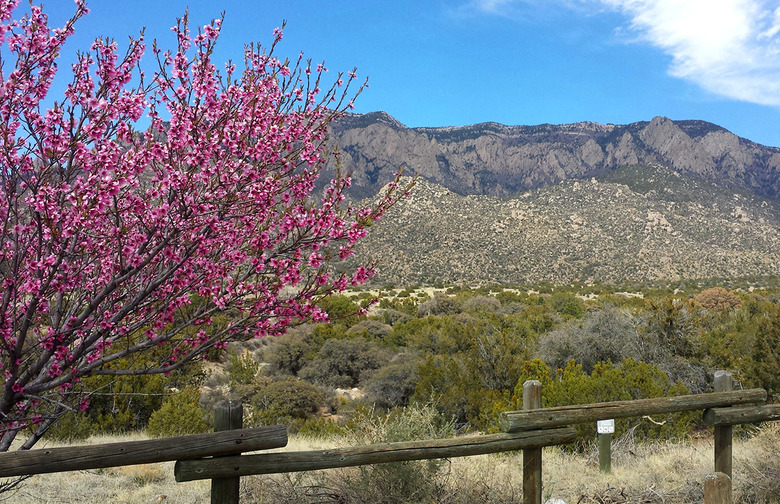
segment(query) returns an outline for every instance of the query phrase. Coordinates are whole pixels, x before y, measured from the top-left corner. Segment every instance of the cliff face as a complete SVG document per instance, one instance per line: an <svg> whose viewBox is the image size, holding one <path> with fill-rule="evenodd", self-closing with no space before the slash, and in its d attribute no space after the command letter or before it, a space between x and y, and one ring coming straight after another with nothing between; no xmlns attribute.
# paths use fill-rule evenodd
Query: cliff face
<svg viewBox="0 0 780 504"><path fill-rule="evenodd" d="M461 127L431 128L407 128L383 111L361 115L349 115L332 125L332 140L341 150L341 170L353 174L353 196L365 198L374 194L403 166L408 174L415 173L460 195L506 196L572 179L584 179L602 175L621 166L647 164L667 167L685 176L693 176L724 185L743 189L771 199L780 199L780 149L760 145L739 137L716 125L702 121L674 121L659 116L647 122L618 125L585 122L565 125L505 126L493 122Z"/></svg>

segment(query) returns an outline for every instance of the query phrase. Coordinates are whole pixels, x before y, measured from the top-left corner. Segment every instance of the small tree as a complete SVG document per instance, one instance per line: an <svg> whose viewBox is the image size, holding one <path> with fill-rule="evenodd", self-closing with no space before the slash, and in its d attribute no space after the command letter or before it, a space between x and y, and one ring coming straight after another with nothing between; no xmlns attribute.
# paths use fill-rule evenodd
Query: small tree
<svg viewBox="0 0 780 504"><path fill-rule="evenodd" d="M347 90L356 77L353 70L322 91L324 67L299 58L291 63L274 57L274 48L283 35L279 29L269 50L251 44L246 48L242 72L230 61L221 72L210 59L220 32L221 19L190 33L186 14L173 29L179 46L168 53L152 45L157 70L147 75L138 67L146 46L143 37L131 40L123 57L112 39L96 40L89 53L79 54L63 98L45 108L60 52L76 21L88 12L81 0L64 28L51 30L40 7L32 6L29 15L13 20L16 1L0 2L0 42L5 43L0 88L0 268L4 289L0 306L0 358L4 379L0 402L0 451L6 451L20 432L31 433L20 447L29 449L64 412L87 408L89 393L80 381L84 376L168 373L230 341L282 334L287 327L303 319L328 320L318 303L327 296L365 281L374 273L373 263L361 264L341 275L330 273L329 263L350 257L354 245L395 200L397 179L372 206L357 209L342 203L350 179L337 174L315 199L315 186L328 154L324 143L330 122L352 105ZM156 349L154 363L148 360L149 349ZM130 365L110 366L122 358ZM151 126L140 133L140 120Z"/></svg>

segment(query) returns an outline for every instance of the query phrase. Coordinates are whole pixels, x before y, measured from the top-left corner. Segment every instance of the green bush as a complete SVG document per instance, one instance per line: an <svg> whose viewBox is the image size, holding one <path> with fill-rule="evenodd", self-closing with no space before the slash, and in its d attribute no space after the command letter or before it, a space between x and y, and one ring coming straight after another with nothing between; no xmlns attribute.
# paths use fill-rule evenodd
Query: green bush
<svg viewBox="0 0 780 504"><path fill-rule="evenodd" d="M691 299L683 300L670 297L666 297L662 299L649 301L648 308L643 315L645 319L643 335L646 337L648 352L642 357L648 361L660 360L664 354L670 353L688 358L693 356L696 351L695 342L701 322L699 309Z"/></svg>
<svg viewBox="0 0 780 504"><path fill-rule="evenodd" d="M780 395L780 309L775 308L769 315L761 320L758 327L750 354L743 359L743 367L745 371L745 378L749 385L765 388L770 395Z"/></svg>
<svg viewBox="0 0 780 504"><path fill-rule="evenodd" d="M311 334L306 332L301 328L294 328L285 334L269 340L268 345L262 352L263 361L268 364L271 371L284 374L295 376L313 356L313 346L311 342Z"/></svg>
<svg viewBox="0 0 780 504"><path fill-rule="evenodd" d="M331 339L325 342L315 358L302 368L298 376L305 380L325 386L344 388L350 388L357 387L360 382L374 371L387 363L390 357L389 352L377 343L362 338L354 339Z"/></svg>
<svg viewBox="0 0 780 504"><path fill-rule="evenodd" d="M501 302L494 297L478 295L479 296L470 297L462 302L464 311L480 314L481 313L494 313L500 310L501 306Z"/></svg>
<svg viewBox="0 0 780 504"><path fill-rule="evenodd" d="M392 327L389 325L380 321L371 319L364 319L355 324L347 330L346 335L351 338L358 337L362 337L366 339L379 341L385 343L390 343L389 335L392 333Z"/></svg>
<svg viewBox="0 0 780 504"><path fill-rule="evenodd" d="M634 319L626 310L617 309L613 306L608 306L603 309L589 313L586 317L578 321L573 321L543 335L539 338L539 357L552 369L564 368L571 359L582 365L585 372L590 373L598 362L619 362L626 357L639 358L641 343Z"/></svg>
<svg viewBox="0 0 780 504"><path fill-rule="evenodd" d="M150 417L147 432L150 437L169 437L208 432L211 428L199 403L199 392L195 389L189 388L165 398L160 409L154 412Z"/></svg>
<svg viewBox="0 0 780 504"><path fill-rule="evenodd" d="M409 314L399 310L392 308L385 308L382 312L381 316L383 321L387 324L393 326L398 323L402 323L410 320L414 317ZM414 311L416 314L416 307Z"/></svg>
<svg viewBox="0 0 780 504"><path fill-rule="evenodd" d="M77 422L85 421L90 423L89 431L93 434L130 432L145 429L153 412L159 409L168 390L174 388L183 389L189 386L198 387L205 378L201 363L195 362L167 375L156 374L148 375L127 375L123 376L101 375L84 377L79 384L83 389L91 392L88 408ZM106 365L106 369L125 369L129 367L143 367L143 362L131 362L126 359L118 359ZM147 362L151 365L157 357L152 354ZM153 354L164 350L155 348Z"/></svg>
<svg viewBox="0 0 780 504"><path fill-rule="evenodd" d="M248 385L252 383L259 370L260 364L249 354L242 354L232 351L228 359L227 368L229 379L229 387L234 388L240 385Z"/></svg>
<svg viewBox="0 0 780 504"><path fill-rule="evenodd" d="M418 351L436 354L450 354L469 349L470 342L479 329L478 319L466 314L460 314L456 316L431 316L413 319L407 322L396 324L393 328L393 338L404 343L408 347Z"/></svg>
<svg viewBox="0 0 780 504"><path fill-rule="evenodd" d="M418 305L418 315L422 316L433 315L451 315L461 312L461 305L458 300L445 295L438 294L433 298L428 300Z"/></svg>
<svg viewBox="0 0 780 504"><path fill-rule="evenodd" d="M549 302L557 312L562 315L574 318L580 318L585 314L586 310L584 301L571 292L556 292L549 297Z"/></svg>
<svg viewBox="0 0 780 504"><path fill-rule="evenodd" d="M394 359L390 364L377 370L365 384L365 393L374 403L377 407L385 409L407 406L419 380L419 362L410 355L402 354Z"/></svg>
<svg viewBox="0 0 780 504"><path fill-rule="evenodd" d="M46 437L55 441L70 442L85 440L93 434L94 427L93 423L87 414L72 411L68 411L57 420L49 429L46 433Z"/></svg>
<svg viewBox="0 0 780 504"><path fill-rule="evenodd" d="M334 295L320 300L319 305L328 315L331 323L337 323L343 325L347 328L358 322L358 314L361 308L348 297L343 295Z"/></svg>
<svg viewBox="0 0 780 504"><path fill-rule="evenodd" d="M525 301L528 297L527 293L523 291L516 292L511 290L504 290L498 293L494 296L501 304L518 303Z"/></svg>
<svg viewBox="0 0 780 504"><path fill-rule="evenodd" d="M348 431L339 423L333 419L334 417L311 416L305 419L296 426L297 435L313 438L323 438L342 437L347 435Z"/></svg>
<svg viewBox="0 0 780 504"><path fill-rule="evenodd" d="M251 406L259 424L288 423L292 419L305 419L316 412L325 400L325 394L315 386L305 381L298 379L287 379L271 382L259 388L251 398Z"/></svg>
<svg viewBox="0 0 780 504"><path fill-rule="evenodd" d="M418 503L441 502L444 460L438 460L398 462L361 466L356 476L349 472L343 479L343 487L340 492L341 502L359 502L383 504L414 502ZM382 443L452 437L454 433L454 425L452 421L442 417L432 405L418 405L396 410L386 415L364 409L356 411L347 426L353 434L356 443Z"/></svg>
<svg viewBox="0 0 780 504"><path fill-rule="evenodd" d="M515 387L516 407L520 407L522 403L523 385L526 380L532 379L539 380L542 384L542 407L550 407L680 395L687 394L689 390L679 383L670 383L666 374L654 365L626 358L617 366L607 363L598 363L590 375L585 373L581 365L571 361L565 368L552 371L539 359L526 362L523 374ZM661 438L680 437L688 434L694 417L691 411L648 418L633 418L617 420L615 435L619 436L630 428L634 428L636 434L648 438ZM579 437L586 440L595 438L595 424L582 424L577 427Z"/></svg>

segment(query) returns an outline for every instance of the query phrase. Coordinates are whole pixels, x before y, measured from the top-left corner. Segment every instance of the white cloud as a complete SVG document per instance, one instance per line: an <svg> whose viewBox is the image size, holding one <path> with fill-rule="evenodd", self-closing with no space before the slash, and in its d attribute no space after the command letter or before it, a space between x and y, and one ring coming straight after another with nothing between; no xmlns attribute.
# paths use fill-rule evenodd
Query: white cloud
<svg viewBox="0 0 780 504"><path fill-rule="evenodd" d="M780 12L778 1L741 0L600 0L604 4L620 10L630 17L632 29L636 31L640 39L660 48L674 59L668 72L673 76L688 80L715 94L734 99L766 105L780 106Z"/></svg>
<svg viewBox="0 0 780 504"><path fill-rule="evenodd" d="M609 9L623 12L629 19L629 26L617 28L622 33L633 32L632 39L658 47L671 57L670 75L687 80L714 94L733 99L766 105L780 106L780 0L547 0L540 2L529 0L469 0L463 7L473 14L477 12L516 18L528 13L529 9L546 7L571 9L583 13L587 8L592 16Z"/></svg>

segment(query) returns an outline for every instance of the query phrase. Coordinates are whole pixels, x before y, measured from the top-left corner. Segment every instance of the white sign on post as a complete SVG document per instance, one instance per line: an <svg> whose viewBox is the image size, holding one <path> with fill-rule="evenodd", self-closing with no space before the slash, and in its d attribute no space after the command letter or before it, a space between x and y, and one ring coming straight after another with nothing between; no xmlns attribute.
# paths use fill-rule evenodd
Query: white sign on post
<svg viewBox="0 0 780 504"><path fill-rule="evenodd" d="M615 428L614 419L609 419L607 420L603 420L597 421L597 430L598 434L611 434L615 432Z"/></svg>

